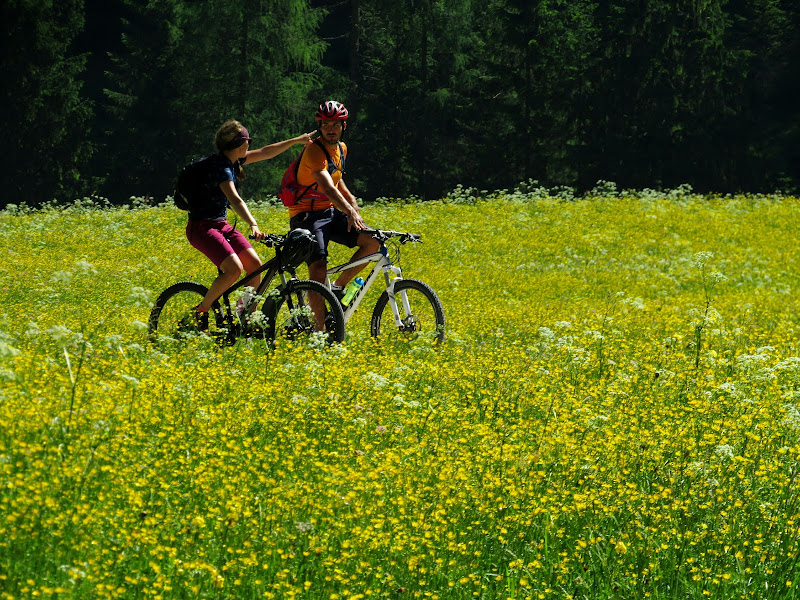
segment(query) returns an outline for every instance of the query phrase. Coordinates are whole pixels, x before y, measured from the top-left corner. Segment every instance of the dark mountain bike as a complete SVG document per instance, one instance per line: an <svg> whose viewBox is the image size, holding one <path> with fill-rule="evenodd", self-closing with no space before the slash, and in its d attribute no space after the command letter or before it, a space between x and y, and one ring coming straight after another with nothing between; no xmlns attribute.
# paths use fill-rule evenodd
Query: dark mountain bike
<svg viewBox="0 0 800 600"><path fill-rule="evenodd" d="M275 251L275 256L255 271L226 290L211 307L207 327L199 327L194 318L194 309L209 290L205 285L191 281L183 281L169 286L158 297L149 316L149 333L154 340L163 337L178 339L194 336L201 332L223 343L231 344L239 337L264 338L268 340L307 338L316 335L328 343L341 342L345 337L345 320L342 307L335 295L321 283L296 278L295 269L309 257L315 242L307 230L297 229L284 236L269 234L259 241ZM308 296L315 293L324 300L325 315L317 320L309 305ZM242 295L237 306L233 299L257 274L263 274L261 283L250 296ZM268 291L276 276L280 279L276 287Z"/></svg>

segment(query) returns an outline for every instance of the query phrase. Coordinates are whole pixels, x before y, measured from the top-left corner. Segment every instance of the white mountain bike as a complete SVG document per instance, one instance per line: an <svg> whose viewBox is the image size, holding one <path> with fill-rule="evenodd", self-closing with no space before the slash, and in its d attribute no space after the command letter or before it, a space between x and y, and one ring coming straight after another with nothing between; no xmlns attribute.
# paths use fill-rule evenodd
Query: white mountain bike
<svg viewBox="0 0 800 600"><path fill-rule="evenodd" d="M362 287L344 309L344 318L346 324L358 308L372 284L382 275L386 288L375 304L371 319L370 332L373 337L384 339L401 339L409 341L428 341L435 346L445 341L445 319L443 307L438 296L430 286L420 280L403 278L399 262L399 245L421 242L421 235L394 231L368 229L361 232L370 234L381 243L379 251L362 258L329 268L324 286L331 290L331 280L340 273L353 267L373 263L371 272L366 276ZM394 263L386 244L390 240L400 243L394 245Z"/></svg>

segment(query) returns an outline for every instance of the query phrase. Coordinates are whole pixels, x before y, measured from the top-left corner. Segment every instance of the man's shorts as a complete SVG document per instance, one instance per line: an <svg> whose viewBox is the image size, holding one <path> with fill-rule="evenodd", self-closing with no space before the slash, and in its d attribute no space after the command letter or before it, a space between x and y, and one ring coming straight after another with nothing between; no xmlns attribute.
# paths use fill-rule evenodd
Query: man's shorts
<svg viewBox="0 0 800 600"><path fill-rule="evenodd" d="M327 258L328 254L327 248L330 241L352 248L358 245L359 231L353 228L348 232L348 221L344 213L334 208L330 208L323 210L300 213L290 219L290 229L302 228L309 230L316 241L316 248L307 261L310 264L322 258Z"/></svg>
<svg viewBox="0 0 800 600"><path fill-rule="evenodd" d="M227 258L232 255L238 255L252 246L245 236L225 221L197 220L189 220L186 230L186 236L192 246L204 254L218 267Z"/></svg>

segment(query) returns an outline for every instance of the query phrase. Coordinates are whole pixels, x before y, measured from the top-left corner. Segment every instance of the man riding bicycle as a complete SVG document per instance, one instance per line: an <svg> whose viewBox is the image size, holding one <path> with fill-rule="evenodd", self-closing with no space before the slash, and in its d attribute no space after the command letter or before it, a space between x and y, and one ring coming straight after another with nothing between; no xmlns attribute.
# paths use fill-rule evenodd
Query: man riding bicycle
<svg viewBox="0 0 800 600"><path fill-rule="evenodd" d="M351 261L379 251L379 243L369 234L361 232L368 227L363 222L355 196L350 192L343 179L347 148L341 139L347 124L348 111L344 105L333 100L320 104L315 117L319 124L320 137L304 149L297 171L297 181L303 192L294 205L289 207L291 229L302 228L310 231L316 241L314 251L308 260L309 278L324 283L327 273L328 242L332 241L356 249ZM364 267L360 266L342 272L332 286L334 292L341 297L341 289ZM317 315L313 298L309 302Z"/></svg>

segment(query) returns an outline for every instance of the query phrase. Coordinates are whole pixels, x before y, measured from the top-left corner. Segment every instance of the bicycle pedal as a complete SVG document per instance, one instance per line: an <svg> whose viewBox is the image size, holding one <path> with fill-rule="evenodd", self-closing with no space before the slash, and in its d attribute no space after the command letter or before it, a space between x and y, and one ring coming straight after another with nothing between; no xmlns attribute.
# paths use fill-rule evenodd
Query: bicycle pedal
<svg viewBox="0 0 800 600"><path fill-rule="evenodd" d="M346 292L345 288L339 286L333 285L331 285L331 291L340 302L341 302Z"/></svg>

